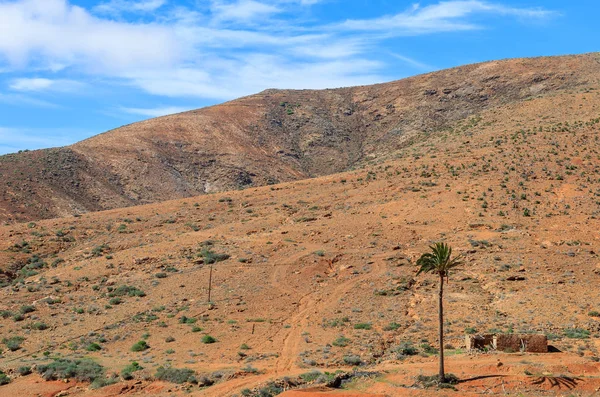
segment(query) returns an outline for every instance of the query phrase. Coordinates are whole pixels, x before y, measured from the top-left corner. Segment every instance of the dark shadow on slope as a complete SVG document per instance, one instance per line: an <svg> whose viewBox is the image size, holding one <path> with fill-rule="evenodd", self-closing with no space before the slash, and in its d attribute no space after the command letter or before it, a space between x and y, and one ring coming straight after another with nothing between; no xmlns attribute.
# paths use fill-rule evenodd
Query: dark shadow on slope
<svg viewBox="0 0 600 397"><path fill-rule="evenodd" d="M577 378L565 376L551 377L544 376L538 377L532 382L532 385L542 385L548 382L552 388L556 388L561 389L565 388L570 390L576 387L581 378Z"/></svg>
<svg viewBox="0 0 600 397"><path fill-rule="evenodd" d="M459 384L462 383L479 380L491 378L497 378L506 377L506 375L501 375L498 374L494 375L485 375L473 377L472 378L462 379L458 381Z"/></svg>

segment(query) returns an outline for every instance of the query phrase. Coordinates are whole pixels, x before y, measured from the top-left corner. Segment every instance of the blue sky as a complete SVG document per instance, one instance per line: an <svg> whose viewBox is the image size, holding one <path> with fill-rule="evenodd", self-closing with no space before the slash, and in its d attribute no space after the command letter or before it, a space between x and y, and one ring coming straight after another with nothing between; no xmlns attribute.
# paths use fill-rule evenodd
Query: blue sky
<svg viewBox="0 0 600 397"><path fill-rule="evenodd" d="M270 88L322 88L377 83L469 63L505 58L580 53L597 51L599 3L594 0L573 1L555 0L465 0L427 1L379 0L0 0L0 154L20 150L66 145L119 126L152 117L210 105Z"/></svg>

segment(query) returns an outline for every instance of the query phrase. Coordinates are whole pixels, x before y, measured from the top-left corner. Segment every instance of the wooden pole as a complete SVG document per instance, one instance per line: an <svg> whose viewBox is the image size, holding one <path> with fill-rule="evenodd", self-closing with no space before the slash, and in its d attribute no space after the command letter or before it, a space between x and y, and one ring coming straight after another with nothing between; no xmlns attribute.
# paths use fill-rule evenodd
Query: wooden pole
<svg viewBox="0 0 600 397"><path fill-rule="evenodd" d="M212 274L213 268L212 263L210 267L209 280L208 298L208 302L210 303L211 302L211 298L212 280Z"/></svg>

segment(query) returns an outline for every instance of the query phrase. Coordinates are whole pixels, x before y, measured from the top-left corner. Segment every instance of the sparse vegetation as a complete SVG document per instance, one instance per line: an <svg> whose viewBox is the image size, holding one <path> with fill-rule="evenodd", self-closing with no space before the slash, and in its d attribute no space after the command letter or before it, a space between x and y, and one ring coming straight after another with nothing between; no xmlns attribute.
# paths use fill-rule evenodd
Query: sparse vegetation
<svg viewBox="0 0 600 397"><path fill-rule="evenodd" d="M137 342L131 347L131 351L134 352L140 352L149 349L150 347L146 341L145 340L141 340Z"/></svg>
<svg viewBox="0 0 600 397"><path fill-rule="evenodd" d="M10 383L11 381L11 379L5 373L0 370L0 386L2 386Z"/></svg>
<svg viewBox="0 0 600 397"><path fill-rule="evenodd" d="M135 361L132 362L132 363L128 365L121 371L121 375L124 380L128 380L133 379L133 373L139 371L143 369L143 367L139 365L139 363Z"/></svg>
<svg viewBox="0 0 600 397"><path fill-rule="evenodd" d="M157 370L155 377L158 380L179 384L186 383L186 382L193 383L197 383L195 376L195 372L190 369L179 369L161 366Z"/></svg>
<svg viewBox="0 0 600 397"><path fill-rule="evenodd" d="M201 339L202 343L207 344L212 344L217 342L217 340L213 337L210 335L204 335Z"/></svg>
<svg viewBox="0 0 600 397"><path fill-rule="evenodd" d="M144 292L136 287L126 285L122 285L113 290L109 292L108 296L111 297L121 297L125 296L134 297L145 297L146 295Z"/></svg>
<svg viewBox="0 0 600 397"><path fill-rule="evenodd" d="M338 347L345 347L349 344L351 340L350 339L343 336L340 336L332 342L332 345Z"/></svg>
<svg viewBox="0 0 600 397"><path fill-rule="evenodd" d="M39 365L38 364L37 371L46 381L51 380L74 379L84 382L92 382L100 378L104 377L105 370L101 365L89 359L78 359L74 360L68 359L55 359L52 363Z"/></svg>
<svg viewBox="0 0 600 397"><path fill-rule="evenodd" d="M575 339L585 339L589 338L591 332L585 329L577 328L567 328L563 330L564 335L568 338Z"/></svg>
<svg viewBox="0 0 600 397"><path fill-rule="evenodd" d="M2 343L6 346L8 350L13 351L19 350L25 338L20 336L14 336L7 338L3 338Z"/></svg>

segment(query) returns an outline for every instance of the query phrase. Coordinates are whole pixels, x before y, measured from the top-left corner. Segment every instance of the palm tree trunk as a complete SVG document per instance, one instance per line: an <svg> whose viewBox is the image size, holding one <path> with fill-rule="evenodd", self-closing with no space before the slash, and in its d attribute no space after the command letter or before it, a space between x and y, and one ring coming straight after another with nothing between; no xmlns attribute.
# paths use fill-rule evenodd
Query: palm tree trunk
<svg viewBox="0 0 600 397"><path fill-rule="evenodd" d="M440 272L439 295L438 299L439 329L439 382L445 382L444 356L443 342L444 338L444 331L443 298L443 293L444 275Z"/></svg>

